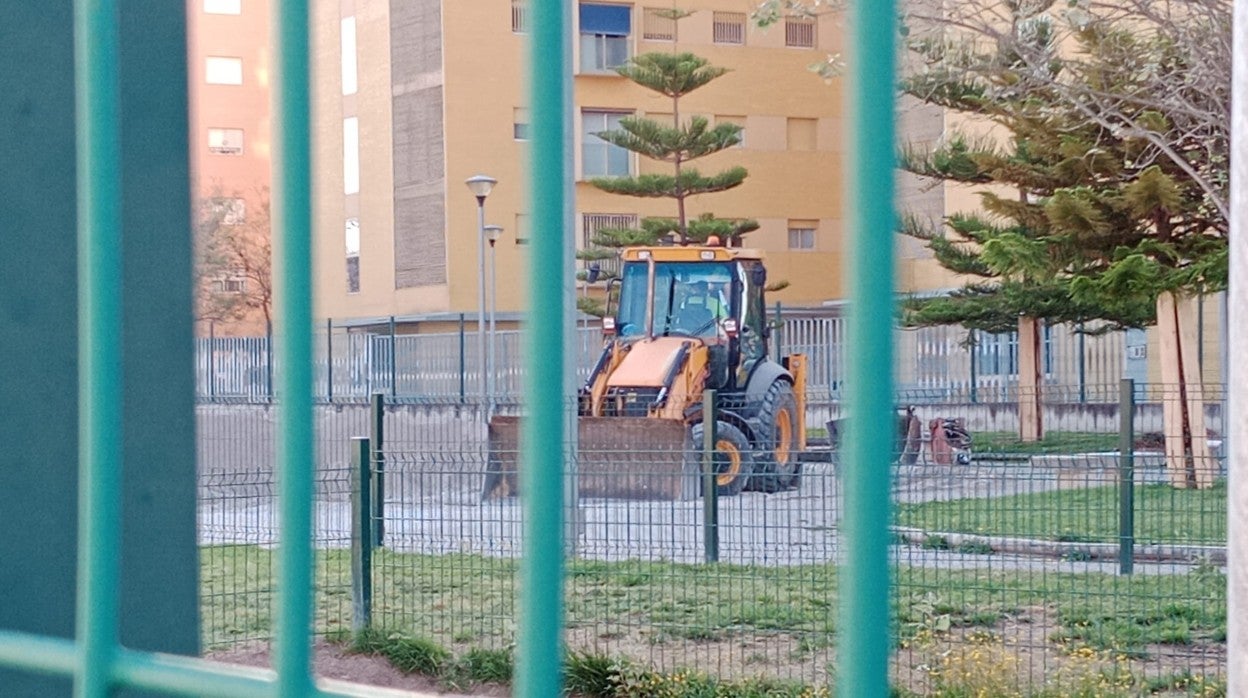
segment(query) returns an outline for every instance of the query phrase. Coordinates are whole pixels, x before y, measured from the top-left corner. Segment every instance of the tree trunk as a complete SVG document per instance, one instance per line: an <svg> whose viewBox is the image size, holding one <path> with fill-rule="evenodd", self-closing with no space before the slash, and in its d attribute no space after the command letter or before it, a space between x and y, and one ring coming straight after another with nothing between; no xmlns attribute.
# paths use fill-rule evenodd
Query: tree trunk
<svg viewBox="0 0 1248 698"><path fill-rule="evenodd" d="M1041 362L1040 323L1036 318L1020 317L1018 327L1019 359L1019 374L1018 397L1020 428L1020 441L1025 442L1035 442L1043 439L1043 424L1041 408Z"/></svg>
<svg viewBox="0 0 1248 698"><path fill-rule="evenodd" d="M1214 466L1209 450L1204 415L1203 383L1197 352L1196 312L1194 298L1177 297L1169 292L1158 295L1157 310L1159 336L1166 465L1172 485L1178 488L1195 487L1203 489L1213 486Z"/></svg>

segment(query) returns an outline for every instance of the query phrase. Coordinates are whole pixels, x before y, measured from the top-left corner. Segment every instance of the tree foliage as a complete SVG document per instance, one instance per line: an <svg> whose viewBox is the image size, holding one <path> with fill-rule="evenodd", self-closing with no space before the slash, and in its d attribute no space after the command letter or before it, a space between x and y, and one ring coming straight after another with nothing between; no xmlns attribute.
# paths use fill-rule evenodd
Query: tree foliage
<svg viewBox="0 0 1248 698"><path fill-rule="evenodd" d="M981 187L979 211L954 214L935 227L910 216L901 231L926 241L940 265L974 279L948 298L911 300L906 310L913 325L957 323L994 332L1009 330L1021 315L1055 322L1107 321L1106 328L1143 326L1154 322L1158 293L1198 294L1224 289L1227 281L1227 221L1224 214L1226 134L1212 127L1219 100L1200 97L1179 78L1205 51L1177 40L1229 25L1229 4L1213 1L1177 4L1227 9L1226 24L1213 13L1166 14L1164 26L1102 10L1098 3L1025 1L989 3L972 0L915 24L907 42L917 67L902 79L902 91L926 103L987 119L997 127L998 139L949 132L934 149L902 149L903 168L937 180ZM1200 69L1196 83L1216 95L1229 89L1229 69L1217 84ZM966 5L976 5L982 13L967 12Z"/></svg>
<svg viewBox="0 0 1248 698"><path fill-rule="evenodd" d="M231 196L221 196L220 192L196 200L194 239L195 258L196 316L198 320L225 323L239 322L250 318L263 320L266 326L271 322L273 295L272 274L271 224L269 194L266 187L248 200L236 192ZM246 200L242 206L234 204Z"/></svg>
<svg viewBox="0 0 1248 698"><path fill-rule="evenodd" d="M726 73L726 69L713 66L704 58L687 52L675 53L652 52L638 55L616 69L620 75L645 88L671 99L673 120L671 124L633 115L621 119L619 129L595 133L599 138L648 159L673 165L671 174L651 173L628 176L594 178L589 182L597 188L610 193L640 198L670 198L676 203L676 215L672 217L650 217L642 220L638 229L600 229L592 241L594 247L580 254L583 259L603 259L614 255L617 248L637 244L653 244L666 235L674 234L682 244L705 241L712 234L739 241L740 236L759 227L755 221L725 221L706 213L690 218L687 209L687 199L692 196L726 191L742 184L748 173L739 166L709 175L687 166L689 162L732 147L740 142L741 126L728 123L713 125L703 116L681 119L680 99Z"/></svg>

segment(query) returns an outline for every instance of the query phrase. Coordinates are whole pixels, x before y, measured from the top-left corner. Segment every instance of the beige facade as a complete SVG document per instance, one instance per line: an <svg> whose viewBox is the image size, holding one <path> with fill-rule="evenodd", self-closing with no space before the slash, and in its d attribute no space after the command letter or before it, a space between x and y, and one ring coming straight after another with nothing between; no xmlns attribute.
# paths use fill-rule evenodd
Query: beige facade
<svg viewBox="0 0 1248 698"><path fill-rule="evenodd" d="M270 181L271 144L270 91L272 60L269 37L269 0L187 0L191 167L196 208L203 199L217 199L230 206L239 224L251 223L257 234L267 234L267 226L262 223L263 200ZM256 311L240 321L198 325L199 334L260 335L266 331L262 313ZM222 278L223 289L243 288L244 279Z"/></svg>
<svg viewBox="0 0 1248 698"><path fill-rule="evenodd" d="M526 248L515 239L543 234L527 228L527 120L525 4L517 0L448 1L434 0L345 0L318 4L314 24L315 214L318 314L342 320L477 311L479 277L477 204L463 180L482 172L499 180L486 202L486 222L505 228L495 252L499 312L504 315L523 309ZM582 69L581 5L602 5L627 17L625 45L630 56L649 51L691 51L732 72L681 100L682 116L697 115L744 125L744 144L695 163L704 173L739 164L749 169L750 177L736 190L694 198L689 213L713 212L721 218L754 217L763 227L747 237L749 245L766 251L772 279L791 283L769 299L791 305L817 306L842 297L843 217L840 180L845 148L842 119L843 82L824 83L808 66L844 49L840 21L833 17L761 30L748 21L749 4L736 0L692 0L679 6L694 13L672 27L648 11L672 6L665 0L648 3L582 2L573 10L576 240L584 246L588 228L617 216L675 215L674 202L608 195L586 184L585 131L600 130L612 114L633 113L662 119L671 115L671 103L610 72ZM629 156L629 172L657 171L658 165Z"/></svg>

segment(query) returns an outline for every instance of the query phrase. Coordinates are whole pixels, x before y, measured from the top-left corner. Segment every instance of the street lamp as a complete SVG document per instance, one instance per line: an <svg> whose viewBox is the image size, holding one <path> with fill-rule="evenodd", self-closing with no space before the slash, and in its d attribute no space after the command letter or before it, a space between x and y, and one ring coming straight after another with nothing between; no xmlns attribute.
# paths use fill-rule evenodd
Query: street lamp
<svg viewBox="0 0 1248 698"><path fill-rule="evenodd" d="M484 236L490 245L489 260L489 271L490 289L488 313L489 317L489 324L487 374L489 383L489 415L493 412L497 389L496 382L496 355L495 351L496 333L496 311L497 279L495 269L495 244L503 229L497 225L487 225L483 227Z"/></svg>
<svg viewBox="0 0 1248 698"><path fill-rule="evenodd" d="M594 261L589 265L585 273L584 279L585 283L582 285L583 297L587 302L588 299L588 290L589 286L597 282L601 272L601 268L598 262ZM586 328L588 328L588 318L585 318L584 323ZM584 310L581 310L582 315L586 314Z"/></svg>
<svg viewBox="0 0 1248 698"><path fill-rule="evenodd" d="M485 358L485 329L484 325L485 309L485 272L484 249L485 241L484 202L498 180L483 174L478 174L466 179L465 183L476 198L478 205L478 264L479 270L477 332L477 345L478 367L481 372L480 385L481 410L485 410L487 395L487 377L484 366Z"/></svg>

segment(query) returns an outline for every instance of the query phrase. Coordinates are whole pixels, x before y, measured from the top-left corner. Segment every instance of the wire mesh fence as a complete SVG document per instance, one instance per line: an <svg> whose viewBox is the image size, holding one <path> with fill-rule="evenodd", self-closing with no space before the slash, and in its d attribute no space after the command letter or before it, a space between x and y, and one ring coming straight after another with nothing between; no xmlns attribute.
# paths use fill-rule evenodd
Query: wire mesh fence
<svg viewBox="0 0 1248 698"><path fill-rule="evenodd" d="M1038 439L1023 441L1019 403L946 402L914 405L899 394L898 440L881 448L877 466L892 468L893 531L894 683L922 696L967 689L979 695L1075 694L1109 688L1128 693L1221 685L1226 662L1224 396L1220 389L1141 385L1124 395L1119 385L1084 386L1085 402L1040 399ZM622 658L659 670L692 668L724 678L760 676L828 684L836 666L838 521L844 510L835 455L839 405L820 402L807 411L808 444L798 472L779 487L764 466L736 492L726 477L732 464L717 455L715 499L704 498L700 434L645 418L599 418L611 440L583 427L577 431L577 493L569 489L567 521L566 642L572 651ZM497 430L519 408L450 399L415 404L386 399L377 430L368 403L318 406L318 633L351 628L349 437L373 436L374 526L371 626L428 639L457 651L507 648L514 642L524 515L508 468L517 468L514 437ZM201 541L204 546L204 621L207 647L267 637L276 525L272 515L271 412L266 405L201 405ZM639 493L639 481L676 483ZM756 464L760 446L746 444L744 458Z"/></svg>
<svg viewBox="0 0 1248 698"><path fill-rule="evenodd" d="M276 583L275 552L279 539L275 461L276 407L268 404L213 404L197 406L198 508L202 574L201 612L207 650L242 641L268 640L271 636L272 606ZM320 558L315 581L317 592L317 632L326 633L351 626L350 527L351 470L349 462L349 437L368 433L369 403L362 401L351 404L319 405L315 417L317 463L308 465L316 468L315 544Z"/></svg>
<svg viewBox="0 0 1248 698"><path fill-rule="evenodd" d="M410 328L388 324L348 330L329 321L314 341L315 395L327 401L366 399L375 392L406 400L482 399L484 389L506 401L520 398L524 366L520 332L510 326L487 334L493 338L493 351L479 349L475 318L461 316L455 328L447 332L444 321L436 325L440 331L409 334ZM896 382L912 402L979 402L991 404L1017 400L1020 349L1017 332L994 334L948 326L896 329ZM1073 325L1044 325L1039 328L1040 381L1050 396L1068 403L1095 403L1094 391L1124 375L1145 382L1156 368L1148 353L1154 330L1109 331L1092 323ZM846 320L836 308L777 308L773 309L772 347L776 356L799 351L808 357L808 391L822 399L839 399L847 379L845 368ZM209 337L196 339L197 396L205 400L268 400L273 394L274 358L269 337ZM1201 303L1198 341L1205 381L1221 380L1221 341L1216 303ZM586 319L576 325L572 361L582 378L589 374L602 349L601 326Z"/></svg>

